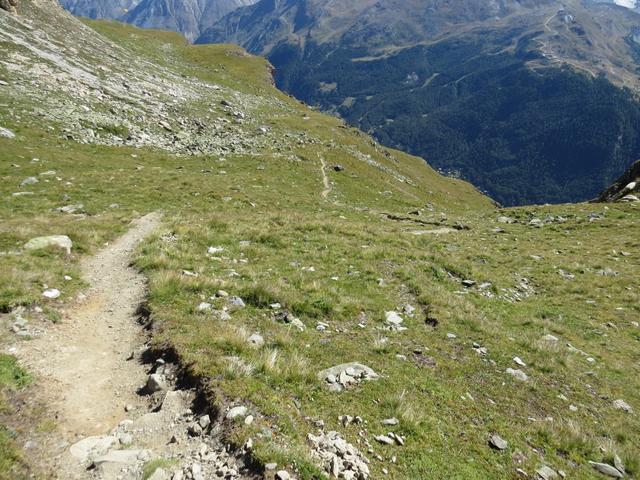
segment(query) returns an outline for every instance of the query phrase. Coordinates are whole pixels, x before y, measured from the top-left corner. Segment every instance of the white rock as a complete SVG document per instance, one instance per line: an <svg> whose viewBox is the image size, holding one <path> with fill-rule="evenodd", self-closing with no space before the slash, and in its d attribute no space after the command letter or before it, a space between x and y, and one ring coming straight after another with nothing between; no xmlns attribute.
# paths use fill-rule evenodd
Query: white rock
<svg viewBox="0 0 640 480"><path fill-rule="evenodd" d="M238 406L232 408L227 412L226 417L228 419L234 419L240 417L244 417L248 414L248 410L246 406Z"/></svg>
<svg viewBox="0 0 640 480"><path fill-rule="evenodd" d="M490 446L498 450L506 450L508 447L508 442L503 439L502 439L499 435L495 434L490 436L489 441Z"/></svg>
<svg viewBox="0 0 640 480"><path fill-rule="evenodd" d="M197 310L199 312L207 312L212 310L212 304L205 302L203 302L198 305Z"/></svg>
<svg viewBox="0 0 640 480"><path fill-rule="evenodd" d="M521 358L516 356L516 357L513 358L513 360L518 366L522 367L526 367L526 365L522 360Z"/></svg>
<svg viewBox="0 0 640 480"><path fill-rule="evenodd" d="M554 480L558 478L558 473L553 469L545 465L536 470L536 472L542 480Z"/></svg>
<svg viewBox="0 0 640 480"><path fill-rule="evenodd" d="M36 177L26 177L20 184L21 188L22 187L30 185L34 185L40 182L39 181Z"/></svg>
<svg viewBox="0 0 640 480"><path fill-rule="evenodd" d="M589 464L597 471L604 475L614 478L622 478L625 476L614 467L610 465L603 463L589 461Z"/></svg>
<svg viewBox="0 0 640 480"><path fill-rule="evenodd" d="M224 247L216 246L217 247L211 246L208 249L208 254L215 254L223 252L225 250Z"/></svg>
<svg viewBox="0 0 640 480"><path fill-rule="evenodd" d="M408 315L412 315L415 312L416 308L409 304L405 304L403 308L403 312Z"/></svg>
<svg viewBox="0 0 640 480"><path fill-rule="evenodd" d="M182 413L186 407L186 403L184 395L181 391L177 390L172 390L166 392L164 399L161 406L161 411L169 413L175 415Z"/></svg>
<svg viewBox="0 0 640 480"><path fill-rule="evenodd" d="M633 409L628 403L621 399L616 399L618 400L614 400L613 404L614 408L622 410L626 412L630 413L634 410Z"/></svg>
<svg viewBox="0 0 640 480"><path fill-rule="evenodd" d="M622 460L616 453L614 456L614 464L615 468L623 474L627 473L626 472L626 469Z"/></svg>
<svg viewBox="0 0 640 480"><path fill-rule="evenodd" d="M523 372L519 370L508 368L507 367L506 372L506 373L512 376L518 380L522 381L524 382L528 380L528 376Z"/></svg>
<svg viewBox="0 0 640 480"><path fill-rule="evenodd" d="M9 138L15 138L15 134L10 130L2 127L0 127L0 137Z"/></svg>
<svg viewBox="0 0 640 480"><path fill-rule="evenodd" d="M211 420L209 416L210 415L204 415L199 418L198 423L199 424L201 428L205 429L211 424Z"/></svg>
<svg viewBox="0 0 640 480"><path fill-rule="evenodd" d="M320 371L318 374L318 379L325 381L331 378L337 378L349 368L353 369L355 376L367 380L378 379L378 374L369 367L355 362L351 363L342 364Z"/></svg>
<svg viewBox="0 0 640 480"><path fill-rule="evenodd" d="M390 438L389 436L383 435L378 435L373 438L378 442L382 444L388 445L392 445L396 443L395 442L394 439Z"/></svg>
<svg viewBox="0 0 640 480"><path fill-rule="evenodd" d="M61 293L58 289L52 288L53 289L48 289L44 291L42 295L46 298L52 299L56 299L60 297Z"/></svg>
<svg viewBox="0 0 640 480"><path fill-rule="evenodd" d="M245 303L240 297L236 296L232 296L228 298L228 303L231 308L236 309L244 308L245 307Z"/></svg>
<svg viewBox="0 0 640 480"><path fill-rule="evenodd" d="M257 348L258 348L264 345L264 339L260 334L256 333L253 333L248 339L248 343L253 346Z"/></svg>
<svg viewBox="0 0 640 480"><path fill-rule="evenodd" d="M146 385L146 390L150 393L154 393L160 391L167 390L166 380L163 375L157 373L149 375Z"/></svg>
<svg viewBox="0 0 640 480"><path fill-rule="evenodd" d="M385 313L386 321L387 324L397 326L402 324L404 320L403 319L397 312L393 311L390 311Z"/></svg>

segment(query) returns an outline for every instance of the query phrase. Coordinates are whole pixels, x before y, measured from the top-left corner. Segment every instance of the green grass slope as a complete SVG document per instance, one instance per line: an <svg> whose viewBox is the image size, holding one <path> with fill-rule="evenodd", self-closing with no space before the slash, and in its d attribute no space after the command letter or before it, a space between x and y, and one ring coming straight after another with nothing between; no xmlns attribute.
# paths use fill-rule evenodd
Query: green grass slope
<svg viewBox="0 0 640 480"><path fill-rule="evenodd" d="M0 18L0 47L9 54L0 64L0 126L15 132L15 138L0 138L0 218L0 301L4 313L24 304L30 316L51 318L83 288L77 262L126 230L128 221L150 211L164 211L164 226L139 249L137 265L150 279L149 305L155 324L154 345L174 350L192 373L205 378L210 400L219 406L246 404L256 418L252 425L232 424L226 439L240 446L251 437L257 464L275 462L305 479L325 477L306 440L322 420L326 430L336 430L370 459L371 478L517 478L516 468L532 474L544 463L575 478L598 478L588 461L608 461L619 454L631 476L640 474L638 415L614 408L617 398L640 409L639 386L638 209L632 205L571 205L499 211L469 184L440 176L419 159L383 147L334 118L314 112L273 88L268 63L231 46L190 46L176 34L140 30L115 23L88 21L91 31L53 6L23 2L19 11L50 42L6 16ZM338 393L329 392L315 376L323 368L354 360L372 367L381 377ZM21 248L29 238L49 234L68 234L75 243L71 257L55 250L28 252ZM224 320L197 310L202 301L221 307L223 300L209 300L219 289L241 297L247 305ZM408 330L393 333L384 327L385 311L400 311L408 303L416 310L403 321ZM276 320L274 302L302 321L304 332ZM392 431L407 438L404 446L381 446L372 437ZM493 451L486 442L494 432L509 442L506 452ZM53 302L42 297L44 286L59 288L63 296ZM50 68L65 83L49 83L37 75ZM530 380L521 383L504 370L521 367ZM343 426L339 415L361 416L365 423ZM247 338L257 332L265 339L260 348L251 347ZM102 96L73 95L89 85ZM73 215L56 210L69 204L82 205ZM83 39L83 50L69 43L70 32ZM3 345L22 341L3 330ZM398 426L382 426L382 419L397 417ZM19 186L27 176L39 178L38 184ZM41 54L51 48L67 62ZM498 223L499 215L508 215L515 223ZM528 366L518 367L512 359L518 355ZM161 118L172 130L154 126ZM37 49L27 47L21 38L33 41ZM1 461L12 461L2 448ZM542 340L550 333L558 342Z"/></svg>

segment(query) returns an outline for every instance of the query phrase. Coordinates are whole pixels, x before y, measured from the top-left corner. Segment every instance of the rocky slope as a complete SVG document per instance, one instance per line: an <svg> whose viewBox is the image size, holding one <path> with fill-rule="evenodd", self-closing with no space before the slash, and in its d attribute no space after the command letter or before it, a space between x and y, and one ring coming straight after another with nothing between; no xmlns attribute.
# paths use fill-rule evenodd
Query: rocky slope
<svg viewBox="0 0 640 480"><path fill-rule="evenodd" d="M63 7L78 16L90 18L119 19L138 4L140 0L62 0L61 3Z"/></svg>
<svg viewBox="0 0 640 480"><path fill-rule="evenodd" d="M207 28L227 14L240 7L253 4L255 0L106 0L62 0L61 4L69 11L76 15L96 19L117 19L140 27L173 30L181 33L190 40L195 40Z"/></svg>
<svg viewBox="0 0 640 480"><path fill-rule="evenodd" d="M611 202L622 201L635 202L639 201L637 195L640 190L640 161L636 161L631 167L606 190L598 197L598 201L603 202Z"/></svg>
<svg viewBox="0 0 640 480"><path fill-rule="evenodd" d="M240 7L253 4L254 0L143 0L120 19L143 28L152 28L172 30L180 32L188 39L192 41L199 37L202 32L227 14Z"/></svg>
<svg viewBox="0 0 640 480"><path fill-rule="evenodd" d="M191 45L176 33L140 29L114 22L79 21L48 0L21 0L12 15L0 9L0 198L0 478L24 478L43 472L57 478L152 480L247 478L315 480L321 478L553 478L557 476L594 480L608 474L638 476L640 386L637 356L640 313L638 203L590 204L501 209L467 183L439 175L421 159L384 147L337 118L318 113L273 87L269 63L236 47ZM83 351L99 374L86 367Z"/></svg>
<svg viewBox="0 0 640 480"><path fill-rule="evenodd" d="M15 8L17 4L17 0L3 0L1 1L0 2L0 9L2 9L11 13L15 13Z"/></svg>

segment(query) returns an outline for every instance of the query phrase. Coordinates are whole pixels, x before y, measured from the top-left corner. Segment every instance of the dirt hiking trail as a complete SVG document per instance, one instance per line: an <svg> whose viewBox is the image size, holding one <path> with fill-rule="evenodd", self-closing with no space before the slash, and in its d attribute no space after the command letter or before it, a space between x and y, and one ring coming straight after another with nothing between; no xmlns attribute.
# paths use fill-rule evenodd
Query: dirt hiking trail
<svg viewBox="0 0 640 480"><path fill-rule="evenodd" d="M91 285L82 297L62 313L62 321L31 341L23 342L15 355L35 376L37 401L46 407L46 415L54 426L51 432L40 435L34 443L32 463L49 478L64 480L140 480L145 475L152 480L177 480L240 479L257 478L245 466L243 459L249 448L231 453L220 440L222 420L210 417L206 412L192 411L196 394L193 389L176 389L179 367L162 357L149 364L145 333L137 318L138 307L146 300L146 279L131 266L132 254L139 243L160 225L161 215L152 213L132 222L127 232L96 255L82 262L83 278ZM156 469L149 472L150 464Z"/></svg>
<svg viewBox="0 0 640 480"><path fill-rule="evenodd" d="M63 313L62 321L34 340L23 343L18 353L19 359L35 375L58 430L66 442L73 443L78 439L104 432L114 427L123 419L126 405L136 405L144 401L135 392L145 382L145 368L138 362L128 361L132 352L144 344L140 326L135 321L136 310L145 297L146 283L143 276L130 267L132 252L141 240L160 225L160 214L152 213L134 221L128 231L96 255L85 260L82 265L83 278L91 285L84 298Z"/></svg>

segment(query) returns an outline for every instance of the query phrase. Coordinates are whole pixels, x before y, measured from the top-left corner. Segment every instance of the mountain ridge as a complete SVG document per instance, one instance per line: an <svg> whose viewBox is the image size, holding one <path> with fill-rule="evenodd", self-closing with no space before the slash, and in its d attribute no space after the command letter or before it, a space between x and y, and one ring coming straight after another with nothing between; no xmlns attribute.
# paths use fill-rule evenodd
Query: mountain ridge
<svg viewBox="0 0 640 480"><path fill-rule="evenodd" d="M96 19L109 19L123 21L144 28L151 28L178 31L191 41L199 37L203 30L239 7L250 5L256 0L60 0L63 7L75 15Z"/></svg>

